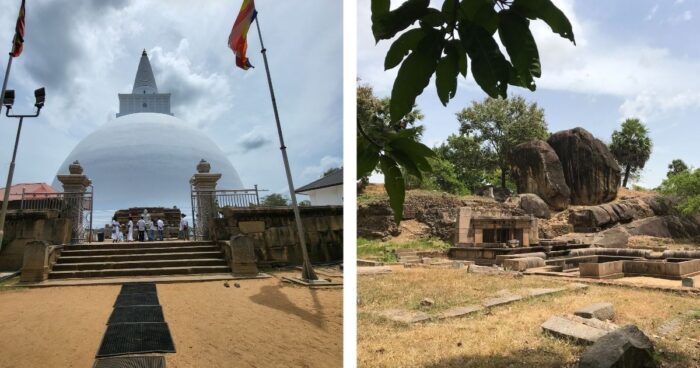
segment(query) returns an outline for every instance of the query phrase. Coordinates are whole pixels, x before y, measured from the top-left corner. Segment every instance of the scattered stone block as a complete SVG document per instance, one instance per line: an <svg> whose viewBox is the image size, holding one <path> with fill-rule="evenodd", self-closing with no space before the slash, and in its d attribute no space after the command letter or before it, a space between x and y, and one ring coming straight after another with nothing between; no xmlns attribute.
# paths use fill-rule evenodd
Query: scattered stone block
<svg viewBox="0 0 700 368"><path fill-rule="evenodd" d="M545 263L544 259L537 257L524 257L522 258L507 259L503 261L504 269L509 270L519 271L521 272L526 270L529 268L544 267Z"/></svg>
<svg viewBox="0 0 700 368"><path fill-rule="evenodd" d="M383 266L384 264L383 262L372 260L361 259L357 259L357 266L374 267L379 266Z"/></svg>
<svg viewBox="0 0 700 368"><path fill-rule="evenodd" d="M467 305L469 306L454 307L442 312L442 313L438 314L437 318L440 319L460 317L474 313L484 309L479 305Z"/></svg>
<svg viewBox="0 0 700 368"><path fill-rule="evenodd" d="M520 295L512 294L506 294L498 297L485 299L482 303L485 307L493 307L507 304L524 299Z"/></svg>
<svg viewBox="0 0 700 368"><path fill-rule="evenodd" d="M575 341L588 344L593 343L606 334L607 331L582 324L563 317L556 316L552 316L540 326L542 329L554 335L572 339Z"/></svg>
<svg viewBox="0 0 700 368"><path fill-rule="evenodd" d="M566 290L565 288L529 288L531 289L526 289L527 295L531 297L535 297L545 295L551 294L559 292Z"/></svg>
<svg viewBox="0 0 700 368"><path fill-rule="evenodd" d="M428 320L430 319L430 316L426 313L418 311L411 311L396 309L390 309L392 310L387 310L377 313L381 316L387 319L397 322L410 324Z"/></svg>
<svg viewBox="0 0 700 368"><path fill-rule="evenodd" d="M429 307L434 305L435 303L435 301L431 298L425 298L421 300L420 305L424 307Z"/></svg>
<svg viewBox="0 0 700 368"><path fill-rule="evenodd" d="M600 368L627 367L654 368L658 366L654 360L654 349L652 341L641 331L635 325L628 325L608 333L601 337L583 353L578 368Z"/></svg>
<svg viewBox="0 0 700 368"><path fill-rule="evenodd" d="M607 321L606 321L595 318L585 318L574 315L567 315L566 318L579 323L592 327L607 331L612 331L620 327L615 324Z"/></svg>
<svg viewBox="0 0 700 368"><path fill-rule="evenodd" d="M687 277L682 279L682 286L687 287L691 287L700 288L700 275L692 277Z"/></svg>
<svg viewBox="0 0 700 368"><path fill-rule="evenodd" d="M373 275L391 273L391 269L387 266L372 266L368 267L362 266L358 266L357 269L357 275Z"/></svg>
<svg viewBox="0 0 700 368"><path fill-rule="evenodd" d="M615 315L614 309L612 303L593 303L595 304L588 305L575 311L575 315L585 318L595 318L601 320L613 320Z"/></svg>

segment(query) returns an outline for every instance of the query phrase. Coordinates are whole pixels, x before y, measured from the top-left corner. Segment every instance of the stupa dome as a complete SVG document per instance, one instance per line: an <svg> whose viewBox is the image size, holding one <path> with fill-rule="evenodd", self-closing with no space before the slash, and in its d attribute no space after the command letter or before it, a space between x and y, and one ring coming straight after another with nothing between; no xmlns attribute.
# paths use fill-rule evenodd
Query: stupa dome
<svg viewBox="0 0 700 368"><path fill-rule="evenodd" d="M82 165L84 172L92 181L94 188L94 209L99 210L114 210L132 207L171 207L175 205L182 207L190 207L190 179L197 171L197 165L203 159L211 164L211 172L223 174L216 187L222 189L241 189L243 186L237 172L226 156L212 140L186 122L170 114L169 94L158 94L147 57L144 51L141 60L133 94L120 94L120 111L117 118L101 126L78 144L60 166L57 174L68 174L70 164L76 160ZM155 98L167 98L167 104L147 104ZM55 179L52 186L61 191L62 185ZM143 108L151 112L139 112L136 108ZM152 83L152 87L144 86L144 81Z"/></svg>

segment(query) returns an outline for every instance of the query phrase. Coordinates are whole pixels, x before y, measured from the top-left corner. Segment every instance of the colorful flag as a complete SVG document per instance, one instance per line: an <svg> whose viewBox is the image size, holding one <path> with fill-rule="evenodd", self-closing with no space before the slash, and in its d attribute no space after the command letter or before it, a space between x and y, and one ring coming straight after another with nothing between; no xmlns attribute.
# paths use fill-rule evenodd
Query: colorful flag
<svg viewBox="0 0 700 368"><path fill-rule="evenodd" d="M9 53L13 57L18 57L21 53L23 49L24 36L25 26L25 0L22 0L16 25L16 32L13 41L12 51Z"/></svg>
<svg viewBox="0 0 700 368"><path fill-rule="evenodd" d="M253 67L246 56L247 44L247 33L253 20L255 20L257 13L255 9L254 0L243 0L240 11L235 21L229 37L228 44L233 51L236 57L236 65L245 70Z"/></svg>

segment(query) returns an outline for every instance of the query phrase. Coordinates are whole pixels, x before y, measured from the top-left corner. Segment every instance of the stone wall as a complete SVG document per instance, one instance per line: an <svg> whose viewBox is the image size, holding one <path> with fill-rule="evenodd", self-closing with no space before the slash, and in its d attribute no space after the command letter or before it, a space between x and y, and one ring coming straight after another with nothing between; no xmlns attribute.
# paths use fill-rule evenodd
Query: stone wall
<svg viewBox="0 0 700 368"><path fill-rule="evenodd" d="M229 240L232 235L243 234L253 239L257 261L259 266L293 264L302 264L301 250L298 239L293 210L288 207L268 207L238 208L226 207L221 210L222 217L215 219L212 223L210 230L213 240ZM341 261L343 257L343 206L313 206L311 207L300 207L308 252L312 262L326 262Z"/></svg>
<svg viewBox="0 0 700 368"><path fill-rule="evenodd" d="M62 217L58 211L47 211L22 211L24 212L12 211L8 212L5 225L5 237L0 255L0 271L15 271L22 268L24 254L27 243L34 241L46 241L50 244L65 244L70 243L71 237L71 229L72 225L70 220Z"/></svg>

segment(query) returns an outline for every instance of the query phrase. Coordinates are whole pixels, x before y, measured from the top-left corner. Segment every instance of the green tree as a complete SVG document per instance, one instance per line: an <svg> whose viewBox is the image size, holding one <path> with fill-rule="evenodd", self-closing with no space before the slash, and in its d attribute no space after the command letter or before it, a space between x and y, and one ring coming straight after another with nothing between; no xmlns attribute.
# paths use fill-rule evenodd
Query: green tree
<svg viewBox="0 0 700 368"><path fill-rule="evenodd" d="M434 74L438 97L445 106L456 95L458 74L467 77L468 59L475 82L490 96L506 98L508 85L520 86L534 91L536 87L534 80L542 75L536 42L529 28L530 20L541 19L557 34L575 43L572 27L566 16L549 0L444 0L440 9L430 8L430 0L405 0L398 8L391 10L390 0L371 0L372 31L377 42L391 39L401 33L388 50L385 60L385 70L400 66L392 89L389 111L392 122L398 122L413 110L416 97L422 93ZM386 143L358 140L358 178L368 175L378 165L385 178L385 185L397 223L401 219L405 190L402 168L420 178L423 172L430 172L428 159L434 155L430 149L405 135L398 134L387 139ZM495 39L496 31L507 55L508 60ZM419 27L405 31L418 21ZM358 113L358 131L361 127Z"/></svg>
<svg viewBox="0 0 700 368"><path fill-rule="evenodd" d="M342 170L342 167L335 167L327 170L323 173L322 177L325 177L340 171Z"/></svg>
<svg viewBox="0 0 700 368"><path fill-rule="evenodd" d="M668 177L663 181L659 189L663 193L675 197L679 202L676 208L682 213L688 215L695 215L700 214L700 169L682 171Z"/></svg>
<svg viewBox="0 0 700 368"><path fill-rule="evenodd" d="M452 134L441 145L434 148L438 158L446 161L452 164L457 179L471 192L488 184L495 184L488 181L487 178L497 165L493 157L483 146L483 142L479 141L472 136L468 136L463 134Z"/></svg>
<svg viewBox="0 0 700 368"><path fill-rule="evenodd" d="M262 198L262 203L260 203L264 206L287 206L288 204L287 199L282 195L278 193L273 193Z"/></svg>
<svg viewBox="0 0 700 368"><path fill-rule="evenodd" d="M688 171L690 169L689 168L682 159L674 159L668 166L667 178L668 177L670 177L676 174L677 174Z"/></svg>
<svg viewBox="0 0 700 368"><path fill-rule="evenodd" d="M649 131L639 119L631 118L624 121L621 126L621 130L614 131L612 135L612 141L609 147L611 152L615 157L618 162L624 169L624 174L622 186L626 187L631 174L637 173L642 169L649 158L652 150L652 142L648 135Z"/></svg>
<svg viewBox="0 0 700 368"><path fill-rule="evenodd" d="M460 124L460 133L474 138L478 142L483 142L486 154L500 171L500 186L505 189L510 175L510 156L513 148L521 143L537 139L546 139L549 135L544 117L544 111L535 103L529 104L520 96L508 99L501 99L487 98L482 102L472 102L471 106L457 113L457 118Z"/></svg>
<svg viewBox="0 0 700 368"><path fill-rule="evenodd" d="M421 188L428 189L437 190L450 193L457 195L465 195L470 193L469 189L461 182L457 175L455 165L447 160L438 157L429 160L433 170L429 173L425 173L423 182L421 184Z"/></svg>
<svg viewBox="0 0 700 368"><path fill-rule="evenodd" d="M433 151L418 141L424 128L416 123L424 116L415 108L401 119L395 120L391 118L389 110L390 102L388 98L380 99L375 96L371 87L367 85L360 85L357 90L358 162L358 170L357 177L362 183L377 168L384 174L385 188L390 198L390 202L396 221L401 221L406 184L404 172L414 176L419 183L422 179L422 172L430 172L430 165L426 158L434 156Z"/></svg>

